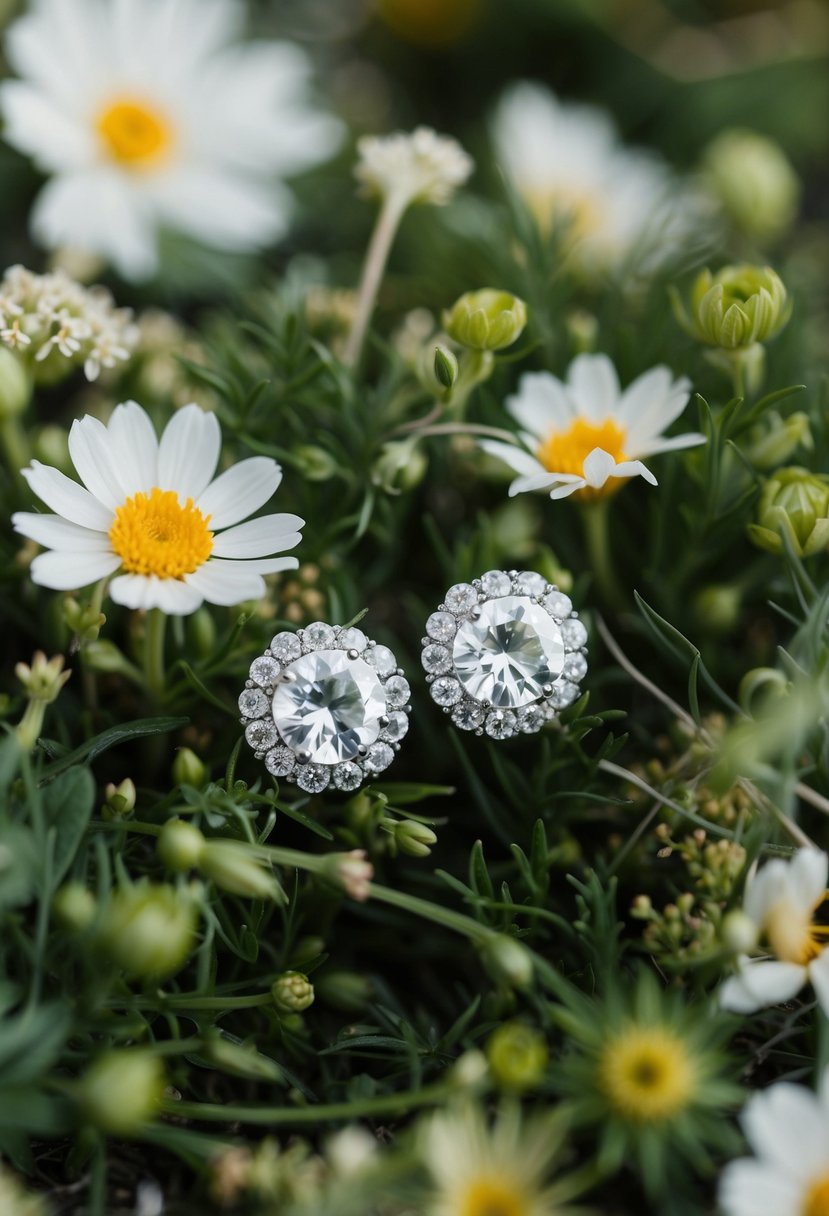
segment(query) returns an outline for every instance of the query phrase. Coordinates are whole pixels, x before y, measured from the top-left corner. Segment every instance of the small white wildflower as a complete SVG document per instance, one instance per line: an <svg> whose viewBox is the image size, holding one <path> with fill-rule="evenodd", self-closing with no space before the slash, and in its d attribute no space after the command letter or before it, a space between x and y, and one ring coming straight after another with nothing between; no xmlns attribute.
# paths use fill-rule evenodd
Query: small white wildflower
<svg viewBox="0 0 829 1216"><path fill-rule="evenodd" d="M102 367L111 368L129 359L139 337L130 309L117 309L109 292L101 287L86 288L77 283L61 270L38 276L20 265L7 269L0 285L0 340L37 364L49 364L47 379L53 380L61 370L61 359L66 361L65 372L77 365L83 366L87 379L96 380Z"/></svg>
<svg viewBox="0 0 829 1216"><path fill-rule="evenodd" d="M365 136L358 141L359 160L354 172L366 195L387 200L394 199L401 210L415 203L443 205L450 200L455 190L467 180L474 166L472 160L455 139L439 135L431 128L419 127L412 133L397 132L386 136Z"/></svg>

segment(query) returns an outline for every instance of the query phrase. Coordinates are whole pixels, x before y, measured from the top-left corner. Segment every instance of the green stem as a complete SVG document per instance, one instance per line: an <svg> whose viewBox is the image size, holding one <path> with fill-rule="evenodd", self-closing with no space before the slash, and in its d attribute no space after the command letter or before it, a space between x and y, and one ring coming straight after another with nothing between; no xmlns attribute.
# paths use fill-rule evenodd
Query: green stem
<svg viewBox="0 0 829 1216"><path fill-rule="evenodd" d="M582 515L587 551L597 586L606 605L617 612L624 608L627 598L618 580L612 555L609 531L609 497L603 497L594 502L585 504L582 509Z"/></svg>
<svg viewBox="0 0 829 1216"><path fill-rule="evenodd" d="M443 926L464 936L477 945L483 945L492 938L500 936L494 931L465 915L431 902L398 890L370 883L370 899L400 908L422 918Z"/></svg>
<svg viewBox="0 0 829 1216"><path fill-rule="evenodd" d="M143 669L146 688L154 698L160 700L164 691L166 679L164 656L167 616L161 609L155 608L148 613L144 641Z"/></svg>
<svg viewBox="0 0 829 1216"><path fill-rule="evenodd" d="M369 244L362 272L354 321L345 346L343 361L348 367L354 367L358 363L382 278L394 238L405 210L405 201L391 193L383 202Z"/></svg>
<svg viewBox="0 0 829 1216"><path fill-rule="evenodd" d="M253 1107L180 1101L165 1101L162 1105L163 1113L180 1118L227 1123L234 1122L271 1125L314 1124L326 1121L350 1120L405 1113L419 1107L439 1104L453 1092L457 1092L457 1087L444 1081L413 1090L356 1101L295 1107Z"/></svg>
<svg viewBox="0 0 829 1216"><path fill-rule="evenodd" d="M201 1010L210 1011L215 1010L231 1012L235 1010L261 1007L273 1004L273 995L269 992L246 996L230 997L186 997L168 996L161 993L152 1000L126 998L122 1000L115 999L106 1002L108 1008L126 1008L139 1011L194 1011Z"/></svg>
<svg viewBox="0 0 829 1216"><path fill-rule="evenodd" d="M106 1142L103 1136L98 1136L92 1159L89 1198L89 1216L106 1216L106 1189L107 1167Z"/></svg>
<svg viewBox="0 0 829 1216"><path fill-rule="evenodd" d="M25 488L26 483L21 474L21 470L28 465L30 458L30 449L26 433L20 422L18 414L13 416L0 418L0 446L3 450L11 474L17 488Z"/></svg>

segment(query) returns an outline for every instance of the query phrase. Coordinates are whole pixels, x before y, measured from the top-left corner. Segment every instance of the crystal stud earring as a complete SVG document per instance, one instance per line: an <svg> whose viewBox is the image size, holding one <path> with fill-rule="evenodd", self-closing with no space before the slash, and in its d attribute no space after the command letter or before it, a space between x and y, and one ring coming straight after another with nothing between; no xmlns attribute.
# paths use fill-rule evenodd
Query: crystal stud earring
<svg viewBox="0 0 829 1216"><path fill-rule="evenodd" d="M579 685L587 670L586 650L587 631L572 607L570 598L536 572L492 571L469 583L458 583L447 590L444 603L428 618L421 656L433 700L445 710L457 727L500 740L521 733L535 733L550 719L579 698Z"/></svg>
<svg viewBox="0 0 829 1216"><path fill-rule="evenodd" d="M360 629L316 622L296 632L279 632L264 653L252 662L247 682L238 702L247 741L272 775L294 782L307 793L320 793L332 784L338 790L352 792L366 779L387 769L408 729L410 687L391 650L368 639Z"/></svg>

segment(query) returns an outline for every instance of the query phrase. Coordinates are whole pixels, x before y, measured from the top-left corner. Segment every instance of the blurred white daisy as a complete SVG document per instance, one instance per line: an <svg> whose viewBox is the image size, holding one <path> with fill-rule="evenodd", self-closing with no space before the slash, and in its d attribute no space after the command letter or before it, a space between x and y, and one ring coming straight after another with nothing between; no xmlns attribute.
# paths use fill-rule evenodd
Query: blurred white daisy
<svg viewBox="0 0 829 1216"><path fill-rule="evenodd" d="M725 1009L745 1014L791 999L809 982L825 1014L829 1014L829 925L817 922L816 915L826 902L829 860L824 852L810 848L800 849L789 861L774 859L748 877L744 894L743 913L755 926L757 939L768 947L766 957L739 956L736 974L728 979L720 990L720 1003Z"/></svg>
<svg viewBox="0 0 829 1216"><path fill-rule="evenodd" d="M500 1108L491 1127L480 1108L470 1103L432 1115L421 1125L420 1148L422 1158L433 1179L434 1193L426 1209L428 1216L521 1216L563 1216L565 1210L560 1201L562 1194L544 1183L560 1144L560 1136L549 1118L522 1119L520 1107L509 1104Z"/></svg>
<svg viewBox="0 0 829 1216"><path fill-rule="evenodd" d="M510 486L510 496L529 491L550 489L550 498L557 499L576 493L583 498L597 498L619 487L607 482L639 475L654 485L657 480L639 458L704 443L704 435L691 432L666 439L663 431L683 412L689 398L690 382L685 377L675 380L669 368L660 365L641 375L622 392L613 362L604 354L582 354L571 363L564 383L548 372L526 373L520 380L518 393L506 399L506 407L521 427L520 446L494 440L479 440L481 448L502 460L520 475Z"/></svg>
<svg viewBox="0 0 829 1216"><path fill-rule="evenodd" d="M131 608L159 608L172 615L190 614L205 601L224 606L261 597L266 590L262 575L298 567L297 558L268 556L298 545L304 520L293 514L268 515L241 523L271 497L281 480L281 468L269 457L252 457L233 465L214 479L222 439L217 418L191 403L173 415L159 441L147 413L135 401L117 406L107 425L89 415L73 423L69 437L70 454L83 486L36 460L22 472L32 490L55 514L18 512L11 518L16 531L48 548L31 563L33 582L57 590L77 589L117 573L108 587L112 600Z"/></svg>
<svg viewBox="0 0 829 1216"><path fill-rule="evenodd" d="M744 1132L756 1157L738 1159L726 1166L720 1179L719 1204L725 1216L825 1216L829 1211L829 1074L825 1073L817 1096L803 1086L783 1082L755 1095L748 1101L740 1119Z"/></svg>
<svg viewBox="0 0 829 1216"><path fill-rule="evenodd" d="M420 127L410 133L398 132L383 136L364 136L358 142L359 159L354 171L366 195L395 200L401 211L413 203L444 205L449 201L455 190L467 180L474 166L472 160L460 145L450 137L439 135L430 128Z"/></svg>
<svg viewBox="0 0 829 1216"><path fill-rule="evenodd" d="M48 248L65 246L102 255L131 280L150 276L157 265L157 237L160 227L182 231L206 244L229 250L252 250L267 244L286 231L292 198L279 179L324 160L340 142L340 123L310 107L306 99L309 63L301 49L283 42L238 43L245 7L236 0L33 0L31 11L10 25L5 41L6 57L21 78L0 85L4 138L53 177L36 200L31 219L34 237Z"/></svg>
<svg viewBox="0 0 829 1216"><path fill-rule="evenodd" d="M573 257L589 271L616 265L634 256L641 264L659 260L696 231L701 200L686 188L680 193L666 164L655 154L623 146L607 113L596 107L560 101L548 88L528 82L518 82L507 89L496 106L492 126L496 158L508 179L546 232L557 222L566 222Z"/></svg>

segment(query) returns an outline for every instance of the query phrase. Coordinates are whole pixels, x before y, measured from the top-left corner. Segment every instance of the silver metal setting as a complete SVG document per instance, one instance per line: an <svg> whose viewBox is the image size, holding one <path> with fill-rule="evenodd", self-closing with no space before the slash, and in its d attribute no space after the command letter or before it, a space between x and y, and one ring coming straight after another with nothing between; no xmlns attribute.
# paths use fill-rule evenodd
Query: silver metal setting
<svg viewBox="0 0 829 1216"><path fill-rule="evenodd" d="M370 640L360 629L315 622L303 629L276 633L269 647L251 663L249 677L239 698L239 708L247 742L271 774L312 794L331 788L350 793L388 768L408 729L410 688L391 650Z"/></svg>
<svg viewBox="0 0 829 1216"><path fill-rule="evenodd" d="M428 620L421 655L432 698L459 728L502 741L521 733L534 734L580 697L580 685L587 671L587 633L568 596L535 571L492 571L471 582L454 585Z"/></svg>

